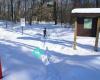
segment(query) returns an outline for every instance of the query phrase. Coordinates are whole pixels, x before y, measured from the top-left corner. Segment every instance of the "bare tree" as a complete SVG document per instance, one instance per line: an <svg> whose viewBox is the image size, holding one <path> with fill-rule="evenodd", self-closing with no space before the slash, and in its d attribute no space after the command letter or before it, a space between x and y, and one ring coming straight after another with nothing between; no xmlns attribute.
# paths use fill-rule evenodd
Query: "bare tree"
<svg viewBox="0 0 100 80"><path fill-rule="evenodd" d="M96 0L96 5L97 9L99 5L99 1L97 0Z"/></svg>
<svg viewBox="0 0 100 80"><path fill-rule="evenodd" d="M36 0L32 0L31 5L29 18L29 23L31 26L32 22L32 21L34 9L35 5L34 7L34 1Z"/></svg>
<svg viewBox="0 0 100 80"><path fill-rule="evenodd" d="M54 17L55 25L57 24L57 0L54 0L54 9L53 13Z"/></svg>
<svg viewBox="0 0 100 80"><path fill-rule="evenodd" d="M13 21L14 20L14 16L13 5L13 0L10 0L11 10L11 20Z"/></svg>

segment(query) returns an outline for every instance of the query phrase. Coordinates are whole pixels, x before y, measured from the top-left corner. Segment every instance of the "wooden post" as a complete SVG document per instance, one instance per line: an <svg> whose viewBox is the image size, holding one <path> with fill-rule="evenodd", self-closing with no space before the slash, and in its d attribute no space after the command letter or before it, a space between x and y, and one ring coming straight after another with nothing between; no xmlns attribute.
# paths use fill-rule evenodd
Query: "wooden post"
<svg viewBox="0 0 100 80"><path fill-rule="evenodd" d="M98 18L97 25L96 38L95 42L95 46L94 50L97 51L98 51L98 47L99 37L99 29L100 27L99 22L100 18Z"/></svg>
<svg viewBox="0 0 100 80"><path fill-rule="evenodd" d="M77 35L77 18L75 21L75 25L74 36L74 46L73 47L75 51L76 49L77 41L76 43Z"/></svg>
<svg viewBox="0 0 100 80"><path fill-rule="evenodd" d="M3 76L2 75L2 69L1 58L0 61L0 80L2 80Z"/></svg>

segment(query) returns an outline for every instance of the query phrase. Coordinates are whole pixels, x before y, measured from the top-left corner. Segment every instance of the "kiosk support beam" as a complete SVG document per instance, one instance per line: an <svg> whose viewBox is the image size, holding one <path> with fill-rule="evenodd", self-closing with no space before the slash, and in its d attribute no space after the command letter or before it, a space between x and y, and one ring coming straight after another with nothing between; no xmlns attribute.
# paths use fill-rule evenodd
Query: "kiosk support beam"
<svg viewBox="0 0 100 80"><path fill-rule="evenodd" d="M100 18L98 18L97 25L96 38L95 42L95 46L94 50L97 51L98 51L98 47L99 37L99 29L100 27L99 22Z"/></svg>
<svg viewBox="0 0 100 80"><path fill-rule="evenodd" d="M75 51L76 49L77 41L76 43L77 35L77 18L75 21L75 25L74 36L74 46L73 47Z"/></svg>

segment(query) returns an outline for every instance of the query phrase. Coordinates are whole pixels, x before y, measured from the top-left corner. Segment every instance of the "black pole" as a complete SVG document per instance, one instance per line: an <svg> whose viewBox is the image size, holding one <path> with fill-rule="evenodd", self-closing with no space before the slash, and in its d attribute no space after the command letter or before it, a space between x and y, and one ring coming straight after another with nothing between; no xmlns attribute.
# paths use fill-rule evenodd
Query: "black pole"
<svg viewBox="0 0 100 80"><path fill-rule="evenodd" d="M23 25L22 27L22 36L23 34Z"/></svg>

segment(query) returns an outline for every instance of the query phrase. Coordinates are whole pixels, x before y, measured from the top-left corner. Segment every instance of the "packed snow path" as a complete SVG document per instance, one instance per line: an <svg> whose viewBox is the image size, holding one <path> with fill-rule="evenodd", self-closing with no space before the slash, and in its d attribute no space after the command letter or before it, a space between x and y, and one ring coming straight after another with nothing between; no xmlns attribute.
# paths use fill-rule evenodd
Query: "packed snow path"
<svg viewBox="0 0 100 80"><path fill-rule="evenodd" d="M93 49L95 39L90 37L78 37L77 43L78 42L77 50L73 50L73 31L70 29L63 28L59 28L55 26L53 26L53 29L51 24L48 25L49 26L48 33L49 31L48 37L47 39L43 39L42 30L44 28L40 28L41 25L38 24L38 27L37 25L33 25L33 27L25 29L23 36L20 32L20 28L15 27L12 29L8 29L0 28L0 55L2 63L3 69L3 76L4 76L3 80L100 80L100 38L99 41L99 51L97 52L96 53ZM35 48L38 47L44 50L46 50L46 46L48 49L46 55L48 56L50 64L49 65L45 65L42 61L34 57L32 54L33 49ZM42 26L47 26L47 24L45 24Z"/></svg>

